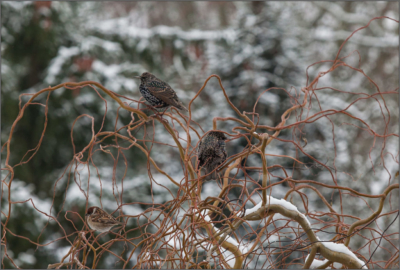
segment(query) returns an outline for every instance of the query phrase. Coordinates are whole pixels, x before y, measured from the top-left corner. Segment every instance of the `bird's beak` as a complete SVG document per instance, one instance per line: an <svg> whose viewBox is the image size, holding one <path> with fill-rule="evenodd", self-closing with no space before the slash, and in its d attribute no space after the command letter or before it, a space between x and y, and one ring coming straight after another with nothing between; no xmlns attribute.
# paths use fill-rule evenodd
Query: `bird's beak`
<svg viewBox="0 0 400 270"><path fill-rule="evenodd" d="M132 76L135 78L141 79L141 76Z"/></svg>

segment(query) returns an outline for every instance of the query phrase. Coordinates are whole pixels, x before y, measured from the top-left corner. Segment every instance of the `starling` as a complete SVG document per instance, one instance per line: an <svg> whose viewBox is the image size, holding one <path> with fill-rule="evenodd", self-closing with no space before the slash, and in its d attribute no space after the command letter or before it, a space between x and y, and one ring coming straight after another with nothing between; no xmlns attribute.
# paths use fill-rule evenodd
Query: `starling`
<svg viewBox="0 0 400 270"><path fill-rule="evenodd" d="M149 102L151 106L159 108L168 108L169 106L173 106L181 110L187 111L187 109L178 98L175 91L165 82L159 79L152 74L148 72L144 72L141 76L135 76L135 78L140 78L141 82L139 88L140 92L145 99Z"/></svg>
<svg viewBox="0 0 400 270"><path fill-rule="evenodd" d="M223 132L217 131L211 131L201 139L198 148L198 158L199 162L198 164L199 168L204 167L206 174L210 173L219 166L226 160L227 156L227 152L225 146L225 141L227 138ZM217 175L217 171L215 171L204 179L206 180L216 179Z"/></svg>

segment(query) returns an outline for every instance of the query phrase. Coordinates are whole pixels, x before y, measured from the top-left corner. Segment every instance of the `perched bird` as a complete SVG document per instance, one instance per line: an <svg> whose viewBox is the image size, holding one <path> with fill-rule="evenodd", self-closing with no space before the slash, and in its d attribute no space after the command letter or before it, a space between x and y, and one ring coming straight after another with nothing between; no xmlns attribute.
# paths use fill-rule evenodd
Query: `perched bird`
<svg viewBox="0 0 400 270"><path fill-rule="evenodd" d="M89 207L85 215L87 222L91 229L101 232L104 232L108 231L114 226L123 224L115 219L114 217L110 215L99 207Z"/></svg>
<svg viewBox="0 0 400 270"><path fill-rule="evenodd" d="M149 102L151 106L159 108L168 108L169 106L173 106L181 110L187 111L187 109L179 99L175 91L165 82L159 79L152 74L148 72L144 72L141 76L135 76L135 78L139 78L141 81L139 88L140 92L145 99Z"/></svg>
<svg viewBox="0 0 400 270"><path fill-rule="evenodd" d="M201 139L198 148L198 159L199 163L198 164L199 168L204 167L206 174L210 173L219 166L226 160L227 156L227 152L225 146L226 146L225 141L227 138L223 132L215 131L211 131ZM217 175L216 171L205 178L205 180L216 179Z"/></svg>

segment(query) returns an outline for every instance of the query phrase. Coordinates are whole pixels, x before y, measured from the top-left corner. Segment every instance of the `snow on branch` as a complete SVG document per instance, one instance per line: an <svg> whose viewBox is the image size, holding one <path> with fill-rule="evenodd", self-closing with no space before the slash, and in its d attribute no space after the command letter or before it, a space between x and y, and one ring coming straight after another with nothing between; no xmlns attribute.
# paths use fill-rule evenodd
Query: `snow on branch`
<svg viewBox="0 0 400 270"><path fill-rule="evenodd" d="M318 238L313 230L312 231L311 225L306 216L299 211L296 206L286 200L274 198L270 196L267 196L267 202L264 207L261 202L254 207L245 211L244 219L252 220L264 218L265 214L269 215L274 213L278 213L282 215L293 219L299 223L307 234L312 244L311 245L315 245L318 251L329 260L334 262L338 262L352 268L362 268L366 269L365 264L362 260L358 259L356 255L351 251L345 245L332 242L323 242Z"/></svg>
<svg viewBox="0 0 400 270"><path fill-rule="evenodd" d="M180 27L173 27L162 25L151 28L139 28L132 25L128 17L127 17L105 20L99 23L88 24L88 28L92 30L96 30L104 34L113 35L117 35L121 37L139 39L147 39L158 36L164 38L175 38L190 41L219 40L225 40L232 44L237 36L237 31L231 29L210 31L212 30L203 30L195 29L187 31L182 30Z"/></svg>
<svg viewBox="0 0 400 270"><path fill-rule="evenodd" d="M362 35L354 35L352 39L349 40L349 42L364 46L377 47L396 47L399 43L398 36L392 35L388 35L384 37L378 37ZM324 28L321 27L316 29L316 30L313 34L312 38L316 40L327 41L339 41L344 40L349 37L352 33L351 32L342 30L338 31L334 31L330 29L324 27Z"/></svg>
<svg viewBox="0 0 400 270"><path fill-rule="evenodd" d="M364 266L365 264L362 260L358 259L356 255L351 251L350 252L349 248L344 245L345 244L330 242L321 242L322 245L328 249L335 252L342 253L343 253L351 257L361 265L363 265L362 269L368 269L366 268L368 267ZM318 236L317 239L319 240Z"/></svg>
<svg viewBox="0 0 400 270"><path fill-rule="evenodd" d="M322 260L316 259L314 259L311 264L309 268L312 269L318 268L319 267L323 265L329 261L326 259ZM307 255L306 259L304 260L307 261L310 255ZM325 268L328 269L330 269L330 267Z"/></svg>

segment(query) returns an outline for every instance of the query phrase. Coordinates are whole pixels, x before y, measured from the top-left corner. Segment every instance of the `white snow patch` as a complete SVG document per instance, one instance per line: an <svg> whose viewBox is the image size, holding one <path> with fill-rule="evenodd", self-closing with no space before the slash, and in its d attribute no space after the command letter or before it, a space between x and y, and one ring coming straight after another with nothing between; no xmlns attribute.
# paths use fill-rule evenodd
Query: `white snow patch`
<svg viewBox="0 0 400 270"><path fill-rule="evenodd" d="M211 220L209 216L207 214L207 210L203 210L201 213L202 217L203 215L206 222L211 222ZM213 228L217 231L219 229L215 228Z"/></svg>
<svg viewBox="0 0 400 270"><path fill-rule="evenodd" d="M32 253L34 252L30 250L31 252L24 252L19 253L18 258L18 260L27 264L31 264L31 265L35 264L37 260L36 259L34 255L30 253L33 252Z"/></svg>
<svg viewBox="0 0 400 270"><path fill-rule="evenodd" d="M310 266L310 269L314 269L322 265L327 262L329 261L326 259L322 260L314 259ZM306 262L309 256L308 254L305 260ZM329 267L325 268L328 269L332 269Z"/></svg>
<svg viewBox="0 0 400 270"><path fill-rule="evenodd" d="M116 34L121 37L133 39L146 40L157 36L165 38L172 38L190 41L217 40L225 40L232 44L236 40L238 31L233 29L228 29L212 31L206 31L195 29L185 31L178 27L173 27L161 25L150 28L140 28L133 26L128 17L123 17L121 18L105 20L101 22L96 21L95 23L91 23L87 25L88 29L100 31L105 34L115 35Z"/></svg>
<svg viewBox="0 0 400 270"><path fill-rule="evenodd" d="M101 39L97 37L91 36L90 36L83 39L80 46L81 46L82 51L89 51L93 49L93 48L97 46L102 48L108 52L110 53L114 53L121 52L122 50L121 45L118 43L106 40Z"/></svg>
<svg viewBox="0 0 400 270"><path fill-rule="evenodd" d="M278 95L275 94L270 92L265 92L260 98L259 102L268 105L272 105L274 106L278 104L279 103L279 99Z"/></svg>
<svg viewBox="0 0 400 270"><path fill-rule="evenodd" d="M267 205L281 205L285 207L286 209L296 211L298 212L297 207L285 200L281 199L276 199L272 197L267 195ZM256 211L261 208L262 204L262 201L254 207L245 211L245 215L248 215Z"/></svg>
<svg viewBox="0 0 400 270"><path fill-rule="evenodd" d="M124 214L133 216L137 216L143 213L144 211L143 209L138 206L134 205L124 205L123 208Z"/></svg>
<svg viewBox="0 0 400 270"><path fill-rule="evenodd" d="M310 266L310 269L315 269L329 261L326 259L322 260L316 259L314 259ZM342 267L342 264L334 262L334 264L333 262L334 268L338 269ZM308 254L305 260L306 262L309 256ZM328 268L324 268L327 269L331 269L331 267L326 267Z"/></svg>
<svg viewBox="0 0 400 270"><path fill-rule="evenodd" d="M382 22L382 23L384 26L386 28L390 30L396 30L397 26L398 28L398 23L392 20L388 19L384 19ZM398 20L398 13L395 12L391 10L389 11L387 11L386 16Z"/></svg>
<svg viewBox="0 0 400 270"><path fill-rule="evenodd" d="M1 5L7 5L11 7L16 10L21 10L27 6L28 5L32 5L32 1L5 1L1 3L3 4Z"/></svg>
<svg viewBox="0 0 400 270"><path fill-rule="evenodd" d="M64 63L69 60L74 56L79 54L80 51L78 47L74 46L75 47L68 47L70 48L65 47L61 47L58 52L58 56L55 57L52 61L48 69L48 74L44 81L47 83L54 83L55 81L56 76L61 72L61 69Z"/></svg>
<svg viewBox="0 0 400 270"><path fill-rule="evenodd" d="M203 185L202 192L202 197L206 198L206 197L210 196L211 197L216 197L219 195L220 191L220 189L218 185L217 185L214 180L213 182L207 182Z"/></svg>
<svg viewBox="0 0 400 270"><path fill-rule="evenodd" d="M179 236L179 231L175 231L175 232L171 234L166 236L165 239L168 243L171 246L176 249L180 249L181 247L181 240ZM167 233L170 233L173 229L174 228L169 228L167 231Z"/></svg>
<svg viewBox="0 0 400 270"><path fill-rule="evenodd" d="M361 268L365 269L369 269L365 266L365 263L361 260L351 251L343 244L339 244L332 242L321 242L325 247L333 251L342 253L346 254L350 256L360 263L360 264L364 266ZM321 241L318 237L316 238Z"/></svg>
<svg viewBox="0 0 400 270"><path fill-rule="evenodd" d="M243 254L248 252L248 247L249 243L244 244L240 244L234 239L228 235L224 240L238 247L239 249L242 253ZM206 218L204 218L206 222L213 222L207 214L206 210L204 210L200 213ZM214 227L212 228L214 229L216 234L217 234L221 231L218 228ZM223 235L222 233L221 237Z"/></svg>
<svg viewBox="0 0 400 270"><path fill-rule="evenodd" d="M248 251L247 244L246 246L242 244L239 244L236 240L229 236L227 236L225 240L226 241L238 247L242 254L247 253Z"/></svg>
<svg viewBox="0 0 400 270"><path fill-rule="evenodd" d="M277 199L267 195L267 206L270 205L280 205L286 208L286 209L298 212L307 222L311 228L311 225L307 217L298 210L296 206L295 206L291 203L283 199ZM246 209L245 214L245 216L255 212L260 209L262 205L262 201L259 203L254 207L250 209Z"/></svg>
<svg viewBox="0 0 400 270"><path fill-rule="evenodd" d="M106 77L109 78L117 76L120 72L120 65L115 64L107 65L101 61L100 60L96 60L92 62L92 67L94 71L97 71Z"/></svg>
<svg viewBox="0 0 400 270"><path fill-rule="evenodd" d="M235 257L234 254L227 250L221 253L223 254L225 260L231 268L233 268L236 260L235 261Z"/></svg>
<svg viewBox="0 0 400 270"><path fill-rule="evenodd" d="M32 202L28 201L24 203L24 206L31 208L36 213L40 216L40 221L47 221L48 217L34 209L33 203L37 209L47 214L47 215L51 215L50 211L51 205L51 201L48 199L44 200L40 198L33 194L34 192L34 184L27 184L24 182L17 179L13 179L11 186L11 201L16 202L20 201L24 201L31 198ZM37 225L41 224L37 218L35 221L39 222ZM6 192L6 190L2 190ZM8 203L7 206L8 211Z"/></svg>

